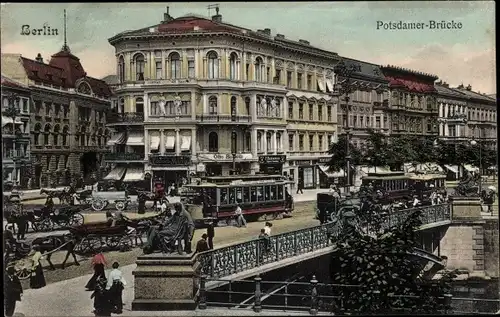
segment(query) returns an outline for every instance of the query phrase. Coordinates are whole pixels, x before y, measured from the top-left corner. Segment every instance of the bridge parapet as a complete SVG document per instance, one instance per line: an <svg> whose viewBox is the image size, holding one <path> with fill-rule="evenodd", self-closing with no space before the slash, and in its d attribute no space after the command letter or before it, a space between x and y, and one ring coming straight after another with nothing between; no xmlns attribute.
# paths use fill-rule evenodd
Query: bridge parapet
<svg viewBox="0 0 500 317"><path fill-rule="evenodd" d="M255 268L267 264L325 248L333 244L331 237L338 237L340 230L337 223L328 223L326 224L271 236L267 241L263 239L257 239L205 252L198 254L197 258L201 265L201 273L210 278L220 278ZM437 223L443 225L451 222L451 208L449 204L442 204L402 210L383 216L382 229L388 228L400 225L412 214L417 211L421 211L422 229Z"/></svg>

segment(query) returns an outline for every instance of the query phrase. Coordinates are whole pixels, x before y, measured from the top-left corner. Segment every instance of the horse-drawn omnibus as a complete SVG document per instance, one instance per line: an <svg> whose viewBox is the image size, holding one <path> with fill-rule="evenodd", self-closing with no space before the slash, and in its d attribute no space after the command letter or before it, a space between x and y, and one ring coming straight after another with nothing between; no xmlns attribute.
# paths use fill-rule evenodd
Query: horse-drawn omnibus
<svg viewBox="0 0 500 317"><path fill-rule="evenodd" d="M234 217L236 206L240 206L245 217L249 220L255 220L260 218L261 220L278 219L284 215L289 215L293 210L293 199L287 188L291 182L283 179L279 180L270 179L266 180L244 180L245 178L241 176L231 176L227 178L218 177L219 184L213 183L202 183L195 185L185 185L186 189L183 193L183 197L190 212L197 226L202 226L206 221L210 219L217 223L226 222L228 225Z"/></svg>

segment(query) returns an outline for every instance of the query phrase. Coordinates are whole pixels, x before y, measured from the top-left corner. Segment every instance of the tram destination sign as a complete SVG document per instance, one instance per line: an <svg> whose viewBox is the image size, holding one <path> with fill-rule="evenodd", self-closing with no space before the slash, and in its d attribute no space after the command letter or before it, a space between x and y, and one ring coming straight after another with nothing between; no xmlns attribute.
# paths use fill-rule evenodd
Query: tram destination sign
<svg viewBox="0 0 500 317"><path fill-rule="evenodd" d="M259 156L259 163L262 164L282 164L286 162L286 155L266 155L264 156Z"/></svg>
<svg viewBox="0 0 500 317"><path fill-rule="evenodd" d="M187 166L191 165L191 157L189 156L180 156L158 155L152 155L149 157L149 161L152 166Z"/></svg>

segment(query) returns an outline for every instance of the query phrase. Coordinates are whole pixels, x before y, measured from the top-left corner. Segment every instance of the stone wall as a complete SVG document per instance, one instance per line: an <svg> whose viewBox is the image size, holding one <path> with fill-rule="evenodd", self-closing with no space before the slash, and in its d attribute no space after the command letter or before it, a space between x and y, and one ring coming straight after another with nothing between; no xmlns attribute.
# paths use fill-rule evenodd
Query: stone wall
<svg viewBox="0 0 500 317"><path fill-rule="evenodd" d="M485 258L484 260L485 272L488 276L493 277L499 277L499 261L500 257L499 250L500 249L499 244L499 223L498 219L488 219L484 227L484 250Z"/></svg>
<svg viewBox="0 0 500 317"><path fill-rule="evenodd" d="M484 231L482 221L463 223L455 223L450 226L441 241L440 250L441 256L448 256L447 268L452 269L466 269L470 272L484 271L485 268L484 257L485 252L484 247Z"/></svg>

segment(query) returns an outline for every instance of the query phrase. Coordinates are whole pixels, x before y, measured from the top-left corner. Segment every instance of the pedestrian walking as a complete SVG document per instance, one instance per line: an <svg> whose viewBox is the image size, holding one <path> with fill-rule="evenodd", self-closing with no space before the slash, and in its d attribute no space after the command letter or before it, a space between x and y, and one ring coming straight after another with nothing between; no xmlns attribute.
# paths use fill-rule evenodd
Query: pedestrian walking
<svg viewBox="0 0 500 317"><path fill-rule="evenodd" d="M207 242L207 234L203 234L201 237L201 238L197 243L195 253L199 253L202 252L210 250Z"/></svg>
<svg viewBox="0 0 500 317"><path fill-rule="evenodd" d="M271 236L271 229L273 225L271 224L273 223L267 222L266 221L264 229L265 233L269 236Z"/></svg>
<svg viewBox="0 0 500 317"><path fill-rule="evenodd" d="M300 191L300 194L303 194L303 180L299 178L297 188L296 194L299 194Z"/></svg>
<svg viewBox="0 0 500 317"><path fill-rule="evenodd" d="M213 249L213 240L215 233L214 224L213 220L209 220L207 230L207 235L208 239L207 240L209 249Z"/></svg>
<svg viewBox="0 0 500 317"><path fill-rule="evenodd" d="M112 270L109 274L107 281L106 288L109 292L109 296L112 307L112 312L116 314L121 314L123 310L123 304L122 297L124 286L126 286L126 282L123 277L123 273L119 269L119 263L115 261L112 265Z"/></svg>
<svg viewBox="0 0 500 317"><path fill-rule="evenodd" d="M100 250L93 256L91 263L93 267L94 273L90 280L88 282L85 287L87 291L94 291L97 284L96 284L98 279L101 278L105 278L105 268L106 264L107 264L104 256Z"/></svg>
<svg viewBox="0 0 500 317"><path fill-rule="evenodd" d="M267 255L270 250L270 239L269 235L266 234L266 231L263 227L259 235L259 244L260 258L259 256L261 263L264 259L264 256Z"/></svg>
<svg viewBox="0 0 500 317"><path fill-rule="evenodd" d="M16 276L14 267L13 265L9 265L4 272L4 313L6 317L10 317L14 315L16 304L17 301L21 301L21 299L23 292L22 286L20 281L18 277Z"/></svg>
<svg viewBox="0 0 500 317"><path fill-rule="evenodd" d="M42 259L44 259L40 251L40 246L36 245L32 247L35 252L32 258L32 270L30 278L30 288L33 289L38 289L42 288L46 286L46 283L41 262Z"/></svg>
<svg viewBox="0 0 500 317"><path fill-rule="evenodd" d="M24 209L22 205L19 206L19 210L17 213L17 219L16 223L18 227L17 238L17 240L25 240L25 235L27 230L28 224L28 218L27 213Z"/></svg>
<svg viewBox="0 0 500 317"><path fill-rule="evenodd" d="M96 281L95 289L90 298L94 300L94 310L93 312L95 316L110 316L113 309L109 296L109 294L106 290L107 281L105 277L98 277Z"/></svg>
<svg viewBox="0 0 500 317"><path fill-rule="evenodd" d="M247 222L243 215L243 212L240 206L238 205L237 205L235 210L235 214L238 228L239 227L245 227L247 226Z"/></svg>

